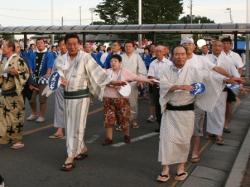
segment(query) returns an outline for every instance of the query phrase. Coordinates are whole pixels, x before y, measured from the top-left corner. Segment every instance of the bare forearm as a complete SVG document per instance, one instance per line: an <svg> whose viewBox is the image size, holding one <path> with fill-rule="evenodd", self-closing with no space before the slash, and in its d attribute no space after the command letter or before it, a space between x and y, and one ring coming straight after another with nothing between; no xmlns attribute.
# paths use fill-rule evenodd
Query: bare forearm
<svg viewBox="0 0 250 187"><path fill-rule="evenodd" d="M180 85L176 85L172 86L169 90L169 92L173 92L177 90L180 90Z"/></svg>
<svg viewBox="0 0 250 187"><path fill-rule="evenodd" d="M231 76L230 75L227 71L226 73L226 70L221 67L217 66L216 65L213 69L214 71L220 74L229 78L233 77Z"/></svg>

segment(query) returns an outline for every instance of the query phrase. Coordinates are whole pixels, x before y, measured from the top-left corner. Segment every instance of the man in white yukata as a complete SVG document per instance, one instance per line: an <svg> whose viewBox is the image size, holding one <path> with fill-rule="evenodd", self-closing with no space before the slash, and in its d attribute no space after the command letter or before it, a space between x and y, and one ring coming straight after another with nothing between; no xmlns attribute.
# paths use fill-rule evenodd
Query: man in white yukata
<svg viewBox="0 0 250 187"><path fill-rule="evenodd" d="M86 158L87 154L87 148L85 144L83 139L86 125L86 121L89 107L90 99L90 94L96 96L100 99L102 99L103 94L106 84L112 84L120 86L125 84L121 81L111 81L110 77L106 73L94 60L91 55L86 53L79 50L79 37L75 34L67 34L65 37L65 42L68 52L57 59L58 63L57 70L62 78L62 84L64 87L65 111L66 134L67 136L66 142L67 146L67 152L68 156L64 164L62 165L61 170L66 171L71 171L75 167L74 160L80 160Z"/></svg>
<svg viewBox="0 0 250 187"><path fill-rule="evenodd" d="M187 53L185 48L181 46L174 48L173 55L174 63L170 66L161 72L160 81L160 101L162 113L162 117L160 133L159 154L159 160L163 167L161 174L157 177L157 181L162 182L168 181L170 177L169 172L169 165L178 164L175 179L180 181L185 180L188 174L185 170L185 164L188 157L190 146L190 141L193 134L195 116L194 115L194 103L203 110L213 111L212 110L224 86L223 81L231 82L231 79L226 80L225 76L216 73L216 72L198 69L187 63ZM198 82L203 82L206 87L206 92L198 96L195 96L189 93L193 90L192 84ZM218 77L214 78L211 74L215 73Z"/></svg>
<svg viewBox="0 0 250 187"><path fill-rule="evenodd" d="M140 55L136 53L135 52L134 44L132 41L129 41L125 42L125 53L121 55L122 57L122 66L127 69L131 71L133 73L139 76L147 76L147 70L145 65ZM130 121L131 121L132 128L139 128L139 125L137 120L138 114L138 93L137 82L132 82L131 84L130 82L131 88L131 93L129 97L129 99L131 110L131 117ZM142 87L144 85L141 83L138 84Z"/></svg>
<svg viewBox="0 0 250 187"><path fill-rule="evenodd" d="M223 129L225 121L226 104L227 98L227 91L225 88L224 90L220 95L220 97L213 111L207 113L207 132L209 133L217 136L216 141L217 145L222 145L224 144L223 135ZM212 54L208 55L208 57L212 62L218 66L222 67L224 69L232 76L236 77L240 77L240 75L238 71L232 61L226 56L222 54L223 46L222 42L220 41L214 41L212 45Z"/></svg>
<svg viewBox="0 0 250 187"><path fill-rule="evenodd" d="M187 50L187 63L188 63L194 67L202 70L213 71L214 71L227 77L231 77L230 76L222 67L217 66L214 64L207 58L206 57L197 55L193 53L196 47L192 38L185 38L181 41L181 45ZM195 163L200 161L200 139L203 135L203 128L205 121L205 111L200 109L200 108L195 105L195 110L194 108L195 116L195 122L193 139L192 144L193 142L193 149L192 151L191 162ZM217 75L215 74L211 74L215 76Z"/></svg>
<svg viewBox="0 0 250 187"><path fill-rule="evenodd" d="M242 74L244 65L242 59L239 54L233 51L232 50L233 45L232 43L232 39L228 37L224 38L220 41L223 43L223 49L222 54L226 56L230 59L231 59L233 63L238 70L240 74ZM236 102L236 98L237 98L233 92L229 90L228 91L227 102L226 107L225 122L223 131L226 133L230 133L231 131L229 128L229 123L232 116L233 106L232 102ZM239 99L238 97L238 101L240 101Z"/></svg>

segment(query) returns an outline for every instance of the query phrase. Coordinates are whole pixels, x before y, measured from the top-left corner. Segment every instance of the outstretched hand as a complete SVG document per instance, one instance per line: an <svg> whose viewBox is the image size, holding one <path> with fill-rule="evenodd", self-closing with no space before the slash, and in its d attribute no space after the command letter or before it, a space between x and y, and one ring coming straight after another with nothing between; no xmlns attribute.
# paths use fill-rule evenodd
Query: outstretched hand
<svg viewBox="0 0 250 187"><path fill-rule="evenodd" d="M242 78L238 77L232 77L224 81L227 83L230 84L241 84L245 82L246 81Z"/></svg>
<svg viewBox="0 0 250 187"><path fill-rule="evenodd" d="M127 83L124 81L118 80L116 81L112 81L110 84L114 86L125 86Z"/></svg>

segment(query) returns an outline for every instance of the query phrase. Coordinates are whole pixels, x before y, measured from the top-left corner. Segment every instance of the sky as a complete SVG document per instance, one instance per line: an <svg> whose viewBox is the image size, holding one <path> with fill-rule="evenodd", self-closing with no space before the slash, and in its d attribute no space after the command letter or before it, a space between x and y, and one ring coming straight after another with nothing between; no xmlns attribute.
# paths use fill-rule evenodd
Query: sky
<svg viewBox="0 0 250 187"><path fill-rule="evenodd" d="M0 8L0 24L3 26L19 26L42 25L52 25L51 12L51 2L53 2L54 17L53 22L54 25L61 25L61 21L63 16L63 25L80 25L80 6L81 8L81 21L82 25L90 24L91 20L91 14L88 8L94 8L103 0L0 0L1 5ZM196 15L205 16L213 20L217 23L230 23L230 18L229 11L225 10L231 7L232 13L233 22L238 23L246 23L246 0L193 0L193 14ZM184 0L184 14L189 14L189 0ZM98 21L99 19L98 15L94 15L94 21ZM152 4L154 1L152 0Z"/></svg>

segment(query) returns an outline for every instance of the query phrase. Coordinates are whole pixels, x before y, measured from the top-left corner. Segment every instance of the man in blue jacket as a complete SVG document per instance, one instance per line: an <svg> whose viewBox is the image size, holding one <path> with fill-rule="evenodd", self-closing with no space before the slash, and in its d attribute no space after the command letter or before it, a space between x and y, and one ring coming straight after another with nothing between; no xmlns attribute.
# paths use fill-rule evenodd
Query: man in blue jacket
<svg viewBox="0 0 250 187"><path fill-rule="evenodd" d="M54 62L54 57L52 53L48 51L46 47L45 46L45 42L42 37L36 40L37 51L35 52L30 54L29 59L29 65L30 73L32 80L32 85L31 87L32 91L32 95L30 100L30 104L32 113L31 114L27 119L28 120L36 120L36 122L44 122L45 120L45 115L47 107L47 97L41 95L43 91L46 86L48 77L50 76ZM38 95L39 97L40 109L40 113L37 113L36 108L36 99Z"/></svg>

